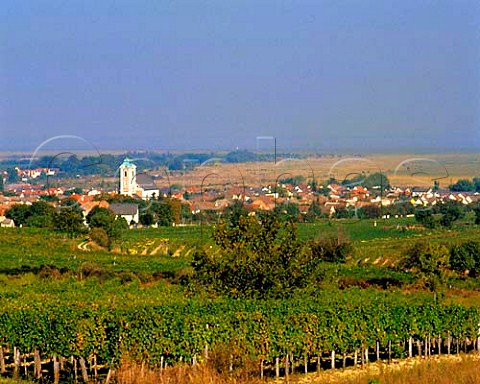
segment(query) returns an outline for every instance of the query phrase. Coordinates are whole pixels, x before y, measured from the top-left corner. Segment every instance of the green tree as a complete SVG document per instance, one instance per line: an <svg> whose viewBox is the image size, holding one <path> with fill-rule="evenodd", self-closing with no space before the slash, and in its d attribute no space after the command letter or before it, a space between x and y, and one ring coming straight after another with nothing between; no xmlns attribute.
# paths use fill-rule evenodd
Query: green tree
<svg viewBox="0 0 480 384"><path fill-rule="evenodd" d="M435 228L436 224L433 214L432 210L430 209L418 208L415 212L415 220L421 224L427 229L431 229Z"/></svg>
<svg viewBox="0 0 480 384"><path fill-rule="evenodd" d="M24 204L15 204L10 208L6 210L5 215L7 218L12 219L15 223L16 226L25 226L29 217L31 216L31 211L29 206Z"/></svg>
<svg viewBox="0 0 480 384"><path fill-rule="evenodd" d="M308 222L313 222L320 218L325 217L325 216L321 210L321 208L320 204L318 200L314 200L311 204L305 216L305 220Z"/></svg>
<svg viewBox="0 0 480 384"><path fill-rule="evenodd" d="M240 218L243 216L247 216L248 215L248 211L244 206L243 202L242 201L237 199L232 204L225 208L224 213L224 215L230 226L237 226L239 223Z"/></svg>
<svg viewBox="0 0 480 384"><path fill-rule="evenodd" d="M115 214L109 209L104 207L96 206L86 215L86 221L90 228L103 228L108 234L111 230L112 225L115 220Z"/></svg>
<svg viewBox="0 0 480 384"><path fill-rule="evenodd" d="M72 238L80 234L85 232L86 229L83 222L83 216L79 211L74 208L70 207L66 207L59 210L54 218L54 229L59 232L63 232L68 234Z"/></svg>
<svg viewBox="0 0 480 384"><path fill-rule="evenodd" d="M465 215L465 209L462 204L456 201L449 201L440 205L439 209L442 214L442 216L440 220L440 224L445 227L450 228L456 220L463 218Z"/></svg>
<svg viewBox="0 0 480 384"><path fill-rule="evenodd" d="M296 222L298 222L300 217L300 209L298 205L297 204L290 201L287 201L280 204L277 204L273 211L280 219L285 220L292 220Z"/></svg>
<svg viewBox="0 0 480 384"><path fill-rule="evenodd" d="M473 209L475 216L475 223L476 225L480 225L480 201Z"/></svg>
<svg viewBox="0 0 480 384"><path fill-rule="evenodd" d="M469 180L465 179L461 179L456 182L456 183L449 186L449 190L456 192L466 192L473 191L475 190L475 186L473 182Z"/></svg>
<svg viewBox="0 0 480 384"><path fill-rule="evenodd" d="M221 293L236 297L269 296L289 296L295 289L303 287L315 279L317 270L311 267L313 261L310 252L304 247L297 234L296 227L291 221L281 221L275 215L267 214L260 218L240 216L238 226L233 227L225 223L215 226L213 237L218 249L197 251L192 264L195 271L195 278L200 282L211 287Z"/></svg>
<svg viewBox="0 0 480 384"><path fill-rule="evenodd" d="M154 217L152 213L148 212L143 212L139 217L140 224L143 226L151 226L153 223L154 225Z"/></svg>
<svg viewBox="0 0 480 384"><path fill-rule="evenodd" d="M460 273L464 273L468 270L470 274L477 274L480 270L480 243L475 241L468 241L457 245L453 245L450 250L450 265L452 269Z"/></svg>
<svg viewBox="0 0 480 384"><path fill-rule="evenodd" d="M399 265L403 268L410 269L417 273L425 282L426 286L433 291L437 289L439 284L443 283L445 276L445 272L449 265L449 259L450 253L448 248L441 244L423 241L416 243L408 249L405 256Z"/></svg>

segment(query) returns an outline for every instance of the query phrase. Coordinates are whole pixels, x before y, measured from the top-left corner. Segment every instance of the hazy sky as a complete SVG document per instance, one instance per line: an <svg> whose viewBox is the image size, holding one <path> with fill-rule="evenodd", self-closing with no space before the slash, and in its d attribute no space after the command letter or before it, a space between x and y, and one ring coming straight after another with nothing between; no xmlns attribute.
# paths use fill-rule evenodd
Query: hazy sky
<svg viewBox="0 0 480 384"><path fill-rule="evenodd" d="M77 135L101 149L210 149L257 148L257 136L276 136L279 148L320 150L331 152L344 149L372 150L439 149L480 149L480 2L476 0L435 1L387 0L238 1L230 0L205 1L153 0L110 1L106 0L33 1L2 0L0 8L0 150L18 149L32 150L42 142L56 135Z"/></svg>

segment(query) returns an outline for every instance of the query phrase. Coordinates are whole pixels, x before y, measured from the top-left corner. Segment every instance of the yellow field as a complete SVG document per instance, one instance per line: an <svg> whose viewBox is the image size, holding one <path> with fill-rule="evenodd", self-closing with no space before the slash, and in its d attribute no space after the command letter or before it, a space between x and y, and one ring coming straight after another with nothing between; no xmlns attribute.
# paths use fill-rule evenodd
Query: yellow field
<svg viewBox="0 0 480 384"><path fill-rule="evenodd" d="M475 176L480 176L480 155L474 154L432 154L428 155L408 154L376 154L369 156L356 157L350 156L330 156L301 159L278 159L277 163L265 162L238 164L225 164L213 161L198 167L194 171L181 174L175 173L169 173L169 181L166 177L161 186L167 186L168 182L184 186L200 186L203 181L203 186L232 185L242 188L244 186L272 184L277 180L300 175L304 176L307 181L315 180L321 183L330 177L334 177L338 180L348 179L360 174L366 175L381 171L386 174L393 185L403 187L431 187L436 179L442 188L446 188L450 184L461 178L466 178L470 179Z"/></svg>

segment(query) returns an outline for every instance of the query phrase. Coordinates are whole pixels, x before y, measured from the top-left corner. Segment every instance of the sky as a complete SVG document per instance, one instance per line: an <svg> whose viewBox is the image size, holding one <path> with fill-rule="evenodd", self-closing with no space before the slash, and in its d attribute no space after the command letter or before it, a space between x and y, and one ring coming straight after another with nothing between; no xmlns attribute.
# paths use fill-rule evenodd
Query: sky
<svg viewBox="0 0 480 384"><path fill-rule="evenodd" d="M418 150L480 150L480 2L476 0L395 0L298 0L294 1L246 0L189 1L171 0L68 0L2 0L0 8L0 151L46 149L69 145L91 146L101 150L212 150L253 149L271 145L264 137L276 137L278 149L326 152L348 151L361 152L369 151L386 152Z"/></svg>

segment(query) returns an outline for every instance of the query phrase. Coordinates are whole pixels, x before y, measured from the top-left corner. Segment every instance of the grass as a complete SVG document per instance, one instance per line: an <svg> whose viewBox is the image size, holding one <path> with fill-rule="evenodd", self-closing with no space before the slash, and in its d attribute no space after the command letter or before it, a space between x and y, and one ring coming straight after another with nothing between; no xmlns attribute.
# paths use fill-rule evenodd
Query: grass
<svg viewBox="0 0 480 384"><path fill-rule="evenodd" d="M478 369L480 361L477 356L469 355L461 355L457 356L445 356L433 358L427 360L417 359L410 359L399 361L392 365L380 364L372 364L368 366L366 370L350 369L334 372L325 372L305 378L300 378L291 382L297 384L334 384L428 384L432 383L439 384L475 384L480 383L480 370Z"/></svg>

